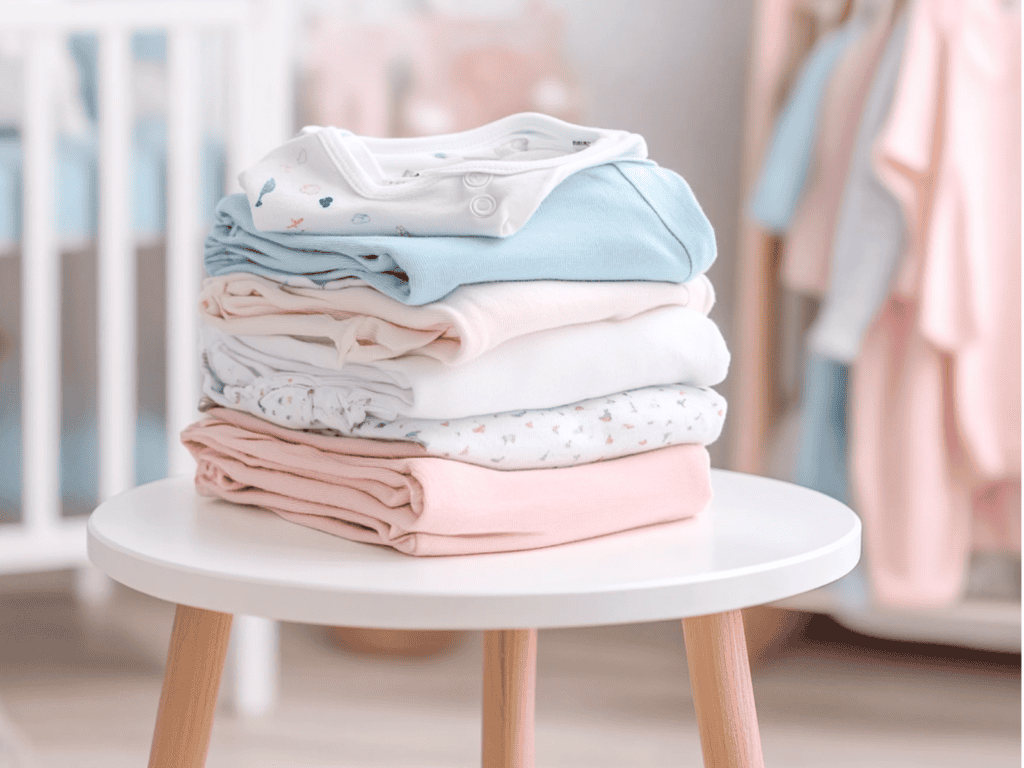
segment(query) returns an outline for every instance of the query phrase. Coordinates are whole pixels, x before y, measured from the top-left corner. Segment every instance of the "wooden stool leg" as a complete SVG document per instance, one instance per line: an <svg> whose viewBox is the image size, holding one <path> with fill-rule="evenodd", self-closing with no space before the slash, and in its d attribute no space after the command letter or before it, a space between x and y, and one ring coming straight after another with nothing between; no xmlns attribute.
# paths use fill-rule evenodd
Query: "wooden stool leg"
<svg viewBox="0 0 1024 768"><path fill-rule="evenodd" d="M689 671L702 747L705 768L764 768L741 612L737 611L688 618L682 620Z"/></svg>
<svg viewBox="0 0 1024 768"><path fill-rule="evenodd" d="M484 632L484 679L482 709L482 768L534 768L534 726L537 630L500 630Z"/></svg>
<svg viewBox="0 0 1024 768"><path fill-rule="evenodd" d="M149 768L204 768L219 687L229 641L232 615L179 605L176 611L149 761Z"/></svg>

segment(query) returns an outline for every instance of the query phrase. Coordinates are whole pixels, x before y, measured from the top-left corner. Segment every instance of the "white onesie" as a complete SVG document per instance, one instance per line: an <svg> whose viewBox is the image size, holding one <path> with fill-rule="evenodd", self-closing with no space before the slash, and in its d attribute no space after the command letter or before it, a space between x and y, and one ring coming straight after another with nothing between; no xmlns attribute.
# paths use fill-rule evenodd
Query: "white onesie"
<svg viewBox="0 0 1024 768"><path fill-rule="evenodd" d="M248 198L255 226L259 231L376 235L474 235L504 237L518 232L553 188L579 170L622 159L647 159L647 146L642 136L624 131L581 127L538 113L520 113L462 133L420 138L368 138L335 127L305 127L300 134L239 175L239 181Z"/></svg>

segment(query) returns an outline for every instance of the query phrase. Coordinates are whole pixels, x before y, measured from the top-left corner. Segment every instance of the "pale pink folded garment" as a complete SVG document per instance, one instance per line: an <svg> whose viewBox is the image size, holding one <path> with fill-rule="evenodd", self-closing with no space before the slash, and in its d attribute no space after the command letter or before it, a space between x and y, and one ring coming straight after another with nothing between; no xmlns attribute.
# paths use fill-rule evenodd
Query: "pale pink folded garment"
<svg viewBox="0 0 1024 768"><path fill-rule="evenodd" d="M191 424L182 434L182 441L197 461L196 486L201 494L268 509L288 520L352 540L389 546L407 554L423 556L468 554L520 550L544 547L691 517L705 508L712 497L709 456L704 446L681 445L607 461L562 468L502 472L455 461L422 456L424 449L416 444L318 435L269 425L257 432L214 418Z"/></svg>
<svg viewBox="0 0 1024 768"><path fill-rule="evenodd" d="M409 306L391 298L358 279L339 280L325 288L289 286L250 273L233 273L205 279L199 307L204 322L232 335L288 335L330 340L336 346L340 363L369 363L410 354L428 356L449 364L465 363L509 340L540 331L593 322L624 320L659 307L684 306L708 315L716 298L710 281L704 274L685 284L640 281L610 282L534 281L484 283L460 287L443 299L423 306Z"/></svg>

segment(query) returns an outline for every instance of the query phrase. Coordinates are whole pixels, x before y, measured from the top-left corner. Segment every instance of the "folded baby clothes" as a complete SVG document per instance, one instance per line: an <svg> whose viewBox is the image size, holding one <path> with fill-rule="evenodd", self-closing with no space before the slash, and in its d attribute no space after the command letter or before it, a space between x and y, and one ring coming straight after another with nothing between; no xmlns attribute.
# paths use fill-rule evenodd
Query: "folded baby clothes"
<svg viewBox="0 0 1024 768"><path fill-rule="evenodd" d="M616 459L570 467L503 472L456 461L422 456L423 447L399 442L326 437L296 430L280 430L271 434L216 420L196 423L182 433L183 442L197 461L196 487L203 494L271 510L286 519L353 540L385 545L411 555L455 555L539 548L687 518L703 511L712 497L708 451L700 445L680 445Z"/></svg>
<svg viewBox="0 0 1024 768"><path fill-rule="evenodd" d="M712 389L675 384L633 390L550 409L521 410L461 419L439 420L400 418L392 423L370 418L345 432L329 429L316 430L321 435L405 442L422 446L425 455L452 459L500 470L512 470L562 467L621 457L678 444L708 445L720 437L727 407L725 399ZM274 436L289 430L241 411L217 406L206 397L200 407L209 417Z"/></svg>
<svg viewBox="0 0 1024 768"><path fill-rule="evenodd" d="M553 189L534 214L514 237L437 237L337 235L303 232L302 215L286 233L260 232L254 226L245 194L229 195L218 204L215 224L205 243L205 267L211 277L239 271L266 275L287 283L299 276L320 285L343 277L360 277L378 290L405 304L419 305L438 300L459 286L485 282L554 279L572 281L652 281L685 282L706 271L717 255L713 229L683 178L649 161L622 161L579 170Z"/></svg>
<svg viewBox="0 0 1024 768"><path fill-rule="evenodd" d="M336 348L339 363L368 363L409 354L424 355L449 364L463 364L509 340L531 333L589 322L622 320L661 306L686 306L706 315L714 304L714 290L704 274L687 283L542 281L485 283L459 287L442 300L414 308L390 298L356 278L345 278L322 288L297 288L248 273L230 273L205 279L199 305L204 322L229 334L262 335L288 335L329 342Z"/></svg>
<svg viewBox="0 0 1024 768"><path fill-rule="evenodd" d="M334 346L285 336L235 336L204 326L204 393L220 405L246 410L283 425L299 428L328 427L346 431L370 417L390 422L401 416L442 420L524 409L551 408L600 396L648 386L680 382L698 386L715 386L726 377L730 355L715 323L698 312L682 307L665 307L621 321L596 322L539 332L511 340L465 364L454 367L424 356L413 355L367 364L346 364L341 368Z"/></svg>
<svg viewBox="0 0 1024 768"><path fill-rule="evenodd" d="M462 133L418 138L368 138L339 128L310 126L240 175L239 180L250 204L255 228L264 232L290 232L298 220L305 232L344 235L476 235L504 237L518 232L553 188L575 172L612 161L647 159L645 139L635 133L577 126L546 115L523 112Z"/></svg>

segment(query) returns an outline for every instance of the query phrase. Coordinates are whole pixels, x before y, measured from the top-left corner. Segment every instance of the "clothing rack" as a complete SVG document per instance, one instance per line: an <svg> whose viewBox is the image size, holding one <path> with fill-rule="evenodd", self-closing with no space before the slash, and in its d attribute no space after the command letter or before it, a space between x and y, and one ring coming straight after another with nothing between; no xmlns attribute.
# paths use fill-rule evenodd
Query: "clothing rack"
<svg viewBox="0 0 1024 768"><path fill-rule="evenodd" d="M783 239L764 230L741 212L738 243L730 407L731 468L741 471L768 475L773 436L780 427L787 408L783 371L797 320L791 296L785 294L779 277ZM795 66L811 48L824 17L849 14L851 4L825 0L756 0L746 106L742 183L744 207L764 157L783 90ZM825 588L781 603L777 607L827 614L854 630L881 637L922 642L932 642L1019 653L1021 646L1021 608L1019 600L967 599L945 609L899 610L870 605L864 608L847 607Z"/></svg>

